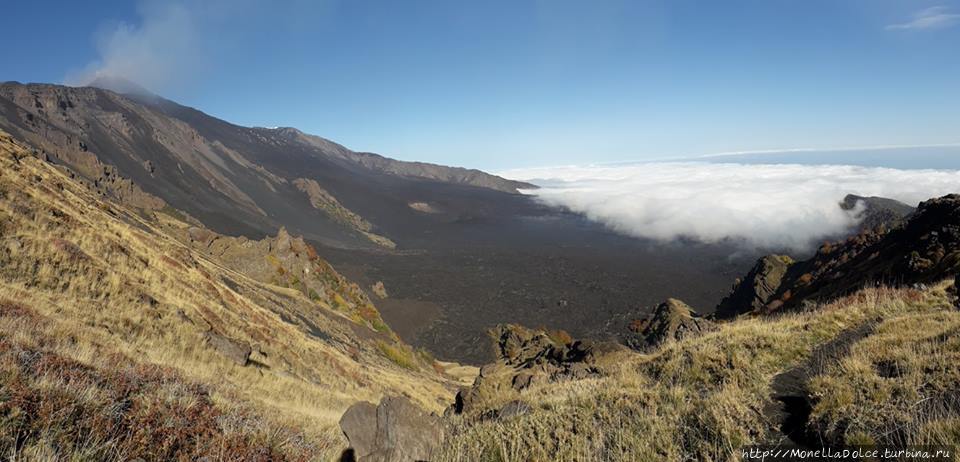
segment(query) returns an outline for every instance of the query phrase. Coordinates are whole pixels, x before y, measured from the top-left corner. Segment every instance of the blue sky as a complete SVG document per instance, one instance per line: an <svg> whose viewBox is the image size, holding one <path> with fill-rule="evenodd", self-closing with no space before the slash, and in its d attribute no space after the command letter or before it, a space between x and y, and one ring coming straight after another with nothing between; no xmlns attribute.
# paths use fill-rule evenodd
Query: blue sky
<svg viewBox="0 0 960 462"><path fill-rule="evenodd" d="M397 157L496 170L528 166L621 161L751 150L960 143L960 0L942 0L572 1L351 1L261 0L52 2L36 0L5 5L5 57L0 63L0 80L78 82L98 69L127 75L167 97L242 125L294 126L352 147Z"/></svg>

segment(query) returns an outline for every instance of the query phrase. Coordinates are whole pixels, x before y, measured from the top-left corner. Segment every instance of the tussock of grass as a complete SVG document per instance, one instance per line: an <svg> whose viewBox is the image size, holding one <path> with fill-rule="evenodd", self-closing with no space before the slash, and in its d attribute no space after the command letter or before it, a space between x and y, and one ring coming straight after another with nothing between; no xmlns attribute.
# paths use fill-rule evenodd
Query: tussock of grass
<svg viewBox="0 0 960 462"><path fill-rule="evenodd" d="M849 355L829 367L826 372L811 380L811 388L818 400L812 412L816 427L832 441L838 444L869 444L914 445L957 444L960 433L960 322L960 311L943 309L939 304L932 303L915 310L894 314L881 323L874 334L853 346Z"/></svg>
<svg viewBox="0 0 960 462"><path fill-rule="evenodd" d="M406 369L413 370L419 370L419 365L417 359L413 352L400 345L390 344L382 341L378 341L377 346L379 350L384 356L395 364Z"/></svg>

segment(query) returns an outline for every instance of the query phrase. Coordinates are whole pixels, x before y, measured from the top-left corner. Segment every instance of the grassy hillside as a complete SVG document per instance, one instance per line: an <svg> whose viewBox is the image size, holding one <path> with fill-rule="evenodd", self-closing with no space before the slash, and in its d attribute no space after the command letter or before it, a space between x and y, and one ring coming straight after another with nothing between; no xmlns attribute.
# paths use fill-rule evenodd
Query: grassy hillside
<svg viewBox="0 0 960 462"><path fill-rule="evenodd" d="M155 440L117 441L118 435L152 428L141 419L199 413L188 425L203 426L203 441L171 437L176 447L160 456L184 458L237 443L240 455L250 446L295 458L330 459L346 446L336 423L345 409L357 400L377 401L384 394L406 395L428 410L441 411L452 394L452 380L436 371L432 359L413 351L386 328L370 301L315 253L298 239L238 240L222 237L181 220L176 212L157 212L123 206L74 180L70 172L40 160L0 132L0 302L5 308L0 341L5 380L0 397L0 450L5 458L17 453L40 458L44 454L125 460L136 453L152 460ZM186 231L218 241L222 256L215 254ZM98 434L87 434L85 428L101 430L95 419L105 411L114 420ZM17 359L35 354L51 365L45 370ZM72 403L72 417L59 413L63 403ZM289 438L276 428L296 428ZM36 415L36 405L53 413Z"/></svg>
<svg viewBox="0 0 960 462"><path fill-rule="evenodd" d="M651 355L625 350L611 353L597 360L604 374L596 378L541 383L519 392L510 389L482 396L486 401L456 419L456 432L444 456L446 460L579 460L729 460L745 444L790 443L783 431L784 410L774 397L799 381L806 382L812 407L809 423L795 433L798 438L822 438L834 444L954 444L960 440L960 409L956 400L960 376L960 313L954 307L943 283L927 290L868 289L805 313L740 320L724 324L715 332L669 344ZM488 412L517 399L532 407L530 412L505 418L490 418Z"/></svg>
<svg viewBox="0 0 960 462"><path fill-rule="evenodd" d="M355 401L377 401L384 395L404 395L425 409L440 413L451 403L459 378L472 378L477 369L438 362L398 340L364 292L341 275L301 239L281 230L276 237L254 240L217 235L173 209L148 209L112 200L99 189L76 182L70 171L43 161L0 132L0 457L17 459L156 460L333 460L347 447L336 422ZM590 363L529 379L522 385L498 382L527 366L506 363L490 368L463 414L448 416L450 430L439 459L460 461L569 460L730 460L742 446L754 444L955 444L960 438L960 317L953 285L943 282L915 289L869 288L805 311L739 318L647 353L612 347L589 349L564 335L543 335L521 354L542 358L535 343L567 356L590 351Z"/></svg>

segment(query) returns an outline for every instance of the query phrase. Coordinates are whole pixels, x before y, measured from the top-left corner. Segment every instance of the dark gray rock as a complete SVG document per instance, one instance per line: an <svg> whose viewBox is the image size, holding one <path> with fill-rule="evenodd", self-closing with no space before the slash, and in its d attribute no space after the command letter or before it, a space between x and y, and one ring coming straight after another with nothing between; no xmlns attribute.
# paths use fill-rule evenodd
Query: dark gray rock
<svg viewBox="0 0 960 462"><path fill-rule="evenodd" d="M760 259L743 280L738 281L729 295L723 299L716 309L715 316L719 319L730 319L740 314L759 311L766 307L774 298L780 288L785 276L793 261L790 257L775 255L769 255Z"/></svg>
<svg viewBox="0 0 960 462"><path fill-rule="evenodd" d="M599 375L600 371L596 368L585 362L576 362L572 363L565 363L563 366L563 370L559 373L554 374L553 378L556 379L568 378L578 380L585 379L594 376Z"/></svg>
<svg viewBox="0 0 960 462"><path fill-rule="evenodd" d="M356 403L347 410L340 420L340 426L350 444L353 456L360 462L402 462L431 460L444 440L445 430L440 418L421 409L403 397L384 397L378 406L365 402Z"/></svg>
<svg viewBox="0 0 960 462"><path fill-rule="evenodd" d="M252 352L251 347L247 343L224 336L213 331L209 331L205 333L206 342L209 346L227 358L241 366L245 366L249 363L249 359Z"/></svg>
<svg viewBox="0 0 960 462"><path fill-rule="evenodd" d="M346 436L354 453L355 458L361 454L365 455L374 452L378 445L377 412L377 406L368 402L359 402L354 404L344 413L339 422L340 427Z"/></svg>
<svg viewBox="0 0 960 462"><path fill-rule="evenodd" d="M624 340L629 347L638 350L647 350L656 348L668 342L700 335L715 328L714 323L701 316L685 303L679 300L671 298L657 306L651 317L634 322L630 327L631 332Z"/></svg>
<svg viewBox="0 0 960 462"><path fill-rule="evenodd" d="M466 411L472 406L475 395L474 392L475 389L471 387L461 387L455 396L454 404L449 407L445 412L445 415L457 414L461 414Z"/></svg>
<svg viewBox="0 0 960 462"><path fill-rule="evenodd" d="M602 374L596 363L596 357L604 354L611 345L586 341L556 340L541 331L529 329L516 325L500 325L491 331L498 359L496 363L485 365L471 387L460 389L455 398L455 402L446 410L445 415L462 414L472 414L487 418L496 417L498 409L480 409L481 396L495 395L506 390L522 391L537 383L552 381L584 379Z"/></svg>
<svg viewBox="0 0 960 462"><path fill-rule="evenodd" d="M501 408L498 413L498 419L505 419L530 413L532 409L529 405L521 401L511 401Z"/></svg>
<svg viewBox="0 0 960 462"><path fill-rule="evenodd" d="M514 376L512 380L512 388L518 391L524 390L536 382L537 377L532 372L528 371L522 371Z"/></svg>
<svg viewBox="0 0 960 462"><path fill-rule="evenodd" d="M960 273L955 278L954 285L951 292L957 297L955 302L955 306L960 310Z"/></svg>
<svg viewBox="0 0 960 462"><path fill-rule="evenodd" d="M527 366L540 362L550 356L560 345L555 344L545 333L528 329L517 325L500 325L495 328L493 332L496 343L497 358L507 365L520 366Z"/></svg>

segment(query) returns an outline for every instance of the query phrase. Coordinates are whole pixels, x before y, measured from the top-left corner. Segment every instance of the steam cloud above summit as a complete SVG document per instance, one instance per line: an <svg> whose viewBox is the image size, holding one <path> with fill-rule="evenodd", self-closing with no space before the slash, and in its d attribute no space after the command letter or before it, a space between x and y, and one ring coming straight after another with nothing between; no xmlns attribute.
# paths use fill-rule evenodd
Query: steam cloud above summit
<svg viewBox="0 0 960 462"><path fill-rule="evenodd" d="M546 204L564 207L627 235L666 241L684 237L706 242L717 242L730 239L755 247L808 250L821 239L843 233L856 224L856 214L841 209L838 204L847 194L888 197L913 205L928 198L960 191L960 171L940 170L901 170L885 168L829 165L760 165L677 162L621 165L524 169L501 172L507 178L527 181L543 187L530 193Z"/></svg>
<svg viewBox="0 0 960 462"><path fill-rule="evenodd" d="M118 78L132 81L154 90L165 88L189 77L190 73L196 73L202 60L196 20L196 12L177 2L140 2L138 11L141 17L139 24L120 22L104 26L97 37L97 50L100 56L99 60L89 63L84 69L67 73L64 84L78 86L86 85L99 78Z"/></svg>

